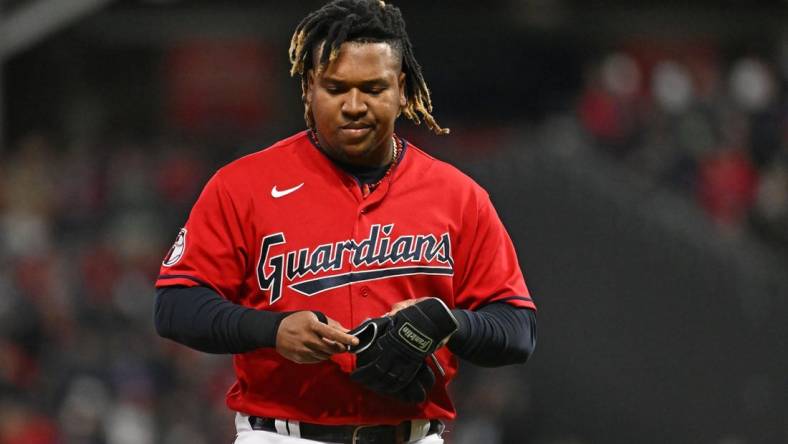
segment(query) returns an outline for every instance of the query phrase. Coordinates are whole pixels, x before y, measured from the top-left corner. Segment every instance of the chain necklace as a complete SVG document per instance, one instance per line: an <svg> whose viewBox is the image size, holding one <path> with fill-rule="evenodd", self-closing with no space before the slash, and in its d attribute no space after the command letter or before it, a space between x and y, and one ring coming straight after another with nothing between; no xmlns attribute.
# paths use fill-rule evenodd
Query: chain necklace
<svg viewBox="0 0 788 444"><path fill-rule="evenodd" d="M386 171L382 177L378 181L373 184L366 186L369 188L369 192L373 191L379 185L390 175L398 161L398 159L401 153L401 149L399 141L396 136L392 136L392 159Z"/></svg>

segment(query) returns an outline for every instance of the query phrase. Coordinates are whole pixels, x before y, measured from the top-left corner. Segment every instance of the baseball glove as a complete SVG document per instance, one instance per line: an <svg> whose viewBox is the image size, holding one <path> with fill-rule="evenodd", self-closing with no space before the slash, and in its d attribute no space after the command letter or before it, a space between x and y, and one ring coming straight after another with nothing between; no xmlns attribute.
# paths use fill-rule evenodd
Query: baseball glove
<svg viewBox="0 0 788 444"><path fill-rule="evenodd" d="M376 392L397 398L407 402L416 403L423 402L435 381L435 376L424 359L447 342L450 336L457 330L458 324L448 307L439 298L429 298L401 310L391 316L367 320L349 333L359 337L359 344L349 350L357 354L357 367L351 374L351 379Z"/></svg>

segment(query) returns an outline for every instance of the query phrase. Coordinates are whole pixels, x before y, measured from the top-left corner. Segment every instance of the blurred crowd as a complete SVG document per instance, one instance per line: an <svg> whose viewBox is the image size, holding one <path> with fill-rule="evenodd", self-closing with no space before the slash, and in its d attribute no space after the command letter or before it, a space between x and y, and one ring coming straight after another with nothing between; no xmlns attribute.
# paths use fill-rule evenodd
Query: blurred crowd
<svg viewBox="0 0 788 444"><path fill-rule="evenodd" d="M788 49L773 57L753 55L725 58L714 45L695 44L666 47L635 45L600 57L589 67L583 92L577 101L576 114L590 140L601 150L661 185L668 185L688 194L728 236L755 232L768 242L788 248Z"/></svg>
<svg viewBox="0 0 788 444"><path fill-rule="evenodd" d="M206 161L184 146L164 143L144 145L113 141L113 146L55 148L52 141L39 134L24 138L0 160L0 342L0 444L99 443L118 444L231 442L233 434L223 400L233 372L228 359L195 352L156 337L152 323L153 285L162 256L210 171Z"/></svg>

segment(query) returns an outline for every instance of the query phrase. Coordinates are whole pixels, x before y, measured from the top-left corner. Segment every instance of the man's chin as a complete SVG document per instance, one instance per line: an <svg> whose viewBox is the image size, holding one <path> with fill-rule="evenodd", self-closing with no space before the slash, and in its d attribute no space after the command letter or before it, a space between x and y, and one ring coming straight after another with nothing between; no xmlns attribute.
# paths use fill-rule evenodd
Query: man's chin
<svg viewBox="0 0 788 444"><path fill-rule="evenodd" d="M375 149L370 144L365 144L363 145L344 145L340 147L341 154L345 162L357 165L365 165L370 164L375 156ZM368 166L374 166L373 164Z"/></svg>
<svg viewBox="0 0 788 444"><path fill-rule="evenodd" d="M356 141L343 141L338 147L345 157L352 159L369 157L368 156L373 152L372 145L368 140L360 140Z"/></svg>
<svg viewBox="0 0 788 444"><path fill-rule="evenodd" d="M359 161L363 161L369 158L371 153L371 150L365 147L348 147L346 146L341 148L341 151L344 158L349 161L355 163Z"/></svg>

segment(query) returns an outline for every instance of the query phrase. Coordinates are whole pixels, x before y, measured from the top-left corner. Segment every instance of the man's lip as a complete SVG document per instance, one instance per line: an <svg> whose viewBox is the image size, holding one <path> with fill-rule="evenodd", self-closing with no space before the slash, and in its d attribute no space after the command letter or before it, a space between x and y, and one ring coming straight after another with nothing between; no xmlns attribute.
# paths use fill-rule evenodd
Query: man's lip
<svg viewBox="0 0 788 444"><path fill-rule="evenodd" d="M351 139L355 139L365 137L372 131L372 127L348 128L342 127L339 133Z"/></svg>
<svg viewBox="0 0 788 444"><path fill-rule="evenodd" d="M359 123L352 123L341 126L341 129L350 130L358 130L370 128L373 126L369 124Z"/></svg>
<svg viewBox="0 0 788 444"><path fill-rule="evenodd" d="M354 139L366 137L372 130L374 126L362 124L348 124L340 127L340 133L349 138Z"/></svg>

